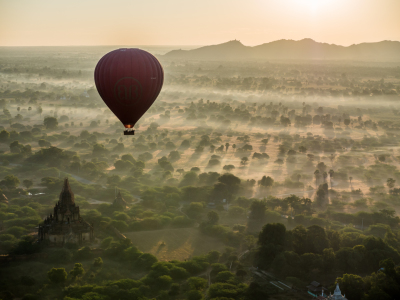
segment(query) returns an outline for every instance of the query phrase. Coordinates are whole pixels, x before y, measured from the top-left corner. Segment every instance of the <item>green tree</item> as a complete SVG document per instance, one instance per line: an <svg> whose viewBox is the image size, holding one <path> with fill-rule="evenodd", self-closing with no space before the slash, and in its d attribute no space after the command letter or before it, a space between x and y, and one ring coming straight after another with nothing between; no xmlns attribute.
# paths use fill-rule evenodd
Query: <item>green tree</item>
<svg viewBox="0 0 400 300"><path fill-rule="evenodd" d="M291 231L292 235L292 244L294 249L296 253L301 255L307 251L306 239L307 231L305 227L301 225L298 225Z"/></svg>
<svg viewBox="0 0 400 300"><path fill-rule="evenodd" d="M63 268L52 268L47 274L50 281L54 284L59 284L65 282L67 278L67 274L68 275L65 269Z"/></svg>
<svg viewBox="0 0 400 300"><path fill-rule="evenodd" d="M387 181L387 185L389 189L390 189L394 188L396 180L395 180L392 178L388 178Z"/></svg>
<svg viewBox="0 0 400 300"><path fill-rule="evenodd" d="M134 166L132 162L128 160L117 160L114 164L115 169L118 171L123 171L127 170L132 169L133 165Z"/></svg>
<svg viewBox="0 0 400 300"><path fill-rule="evenodd" d="M4 185L5 186L9 189L14 189L18 187L20 183L20 182L19 178L13 175L6 175L2 181L0 181L0 185Z"/></svg>
<svg viewBox="0 0 400 300"><path fill-rule="evenodd" d="M329 179L331 187L332 190L332 179L334 175L334 172L331 168L328 173L329 173Z"/></svg>
<svg viewBox="0 0 400 300"><path fill-rule="evenodd" d="M187 283L190 289L192 290L196 290L201 291L205 289L207 287L208 283L206 279L198 277L190 277L187 281Z"/></svg>
<svg viewBox="0 0 400 300"><path fill-rule="evenodd" d="M211 251L207 254L207 261L211 263L215 263L218 262L219 259L221 255L220 252L219 252L215 250Z"/></svg>
<svg viewBox="0 0 400 300"><path fill-rule="evenodd" d="M189 172L188 172L184 175L182 180L179 185L180 187L187 186L195 185L198 181L198 176L196 172L191 171Z"/></svg>
<svg viewBox="0 0 400 300"><path fill-rule="evenodd" d="M260 186L267 188L272 186L274 182L274 180L269 176L267 176L269 177L263 176L261 180L258 182Z"/></svg>
<svg viewBox="0 0 400 300"><path fill-rule="evenodd" d="M93 149L92 154L94 156L98 156L107 155L109 152L109 150L105 148L106 147L102 144L99 144L97 143L93 145Z"/></svg>
<svg viewBox="0 0 400 300"><path fill-rule="evenodd" d="M203 295L200 291L196 290L190 290L187 294L187 300L201 300L203 299Z"/></svg>
<svg viewBox="0 0 400 300"><path fill-rule="evenodd" d="M46 129L50 129L51 130L57 128L58 124L58 122L57 118L53 117L46 117L44 120L44 127L45 125Z"/></svg>
<svg viewBox="0 0 400 300"><path fill-rule="evenodd" d="M302 153L306 153L307 152L307 148L304 146L300 146L298 149L299 152Z"/></svg>
<svg viewBox="0 0 400 300"><path fill-rule="evenodd" d="M380 261L379 266L381 268L382 268L384 273L389 277L396 279L397 276L395 268L395 264L392 258L390 258ZM400 277L397 279L400 280Z"/></svg>
<svg viewBox="0 0 400 300"><path fill-rule="evenodd" d="M31 146L29 144L24 146L24 145L18 142L19 141L15 141L10 144L10 150L12 153L16 153L29 154L31 153Z"/></svg>
<svg viewBox="0 0 400 300"><path fill-rule="evenodd" d="M215 282L227 282L234 279L234 274L229 271L221 271L223 272L219 272L215 278Z"/></svg>
<svg viewBox="0 0 400 300"><path fill-rule="evenodd" d="M22 183L24 187L25 186L28 190L32 185L33 187L33 181L28 179L24 179Z"/></svg>
<svg viewBox="0 0 400 300"><path fill-rule="evenodd" d="M8 109L4 108L3 111L3 115L4 113L5 117L10 118L12 117L11 114Z"/></svg>
<svg viewBox="0 0 400 300"><path fill-rule="evenodd" d="M203 203L199 202L192 202L186 210L186 214L191 218L195 219L195 218L199 217L199 215L203 212L204 208L204 207Z"/></svg>
<svg viewBox="0 0 400 300"><path fill-rule="evenodd" d="M230 206L228 212L228 214L229 216L234 218L242 216L245 214L245 209L241 207L237 206Z"/></svg>
<svg viewBox="0 0 400 300"><path fill-rule="evenodd" d="M113 240L113 238L112 237L108 237L104 239L103 240L100 245L101 248L104 249L108 248L112 242Z"/></svg>
<svg viewBox="0 0 400 300"><path fill-rule="evenodd" d="M38 145L41 147L50 147L51 145L51 143L43 139L39 139L38 141Z"/></svg>
<svg viewBox="0 0 400 300"><path fill-rule="evenodd" d="M340 249L340 245L341 239L340 234L335 230L326 230L326 234L329 241L330 247L331 249L332 247L334 251L338 251Z"/></svg>
<svg viewBox="0 0 400 300"><path fill-rule="evenodd" d="M254 282L251 282L246 292L246 300L267 300L270 298L268 293L264 287L260 286L257 282L253 281Z"/></svg>
<svg viewBox="0 0 400 300"><path fill-rule="evenodd" d="M152 265L158 261L156 257L153 255L149 253L144 253L139 256L137 261L136 264L139 268L145 269L149 269Z"/></svg>
<svg viewBox="0 0 400 300"><path fill-rule="evenodd" d="M242 196L241 196L236 199L236 203L241 207L246 209L249 208L252 202L252 200Z"/></svg>
<svg viewBox="0 0 400 300"><path fill-rule="evenodd" d="M247 285L243 284L231 283L223 283L219 282L211 285L208 291L208 294L209 298L214 299L241 299L241 297L245 292L247 288Z"/></svg>
<svg viewBox="0 0 400 300"><path fill-rule="evenodd" d="M326 205L328 201L328 184L326 183L319 185L317 192L316 191L315 204L316 204L320 206Z"/></svg>
<svg viewBox="0 0 400 300"><path fill-rule="evenodd" d="M340 286L341 291L345 294L347 299L357 300L361 300L363 297L365 289L365 284L363 280L360 276L352 274L344 274L343 277L337 277L336 281Z"/></svg>
<svg viewBox="0 0 400 300"><path fill-rule="evenodd" d="M264 246L269 245L267 244L279 245L283 246L285 241L286 228L283 224L279 223L269 223L265 225L264 226L259 234L259 238L258 241L259 245Z"/></svg>
<svg viewBox="0 0 400 300"><path fill-rule="evenodd" d="M363 299L368 300L377 300L375 299L384 300L390 300L395 299L389 295L376 286L373 286L368 292Z"/></svg>
<svg viewBox="0 0 400 300"><path fill-rule="evenodd" d="M300 256L300 265L299 265L304 275L305 274L310 274L311 271L316 268L319 268L320 264L320 257L317 255L313 253L306 253Z"/></svg>
<svg viewBox="0 0 400 300"><path fill-rule="evenodd" d="M124 151L125 147L123 143L119 143L111 150L114 152L120 152Z"/></svg>
<svg viewBox="0 0 400 300"><path fill-rule="evenodd" d="M0 133L0 142L4 143L7 142L10 137L10 133L7 131L6 130L2 130Z"/></svg>
<svg viewBox="0 0 400 300"><path fill-rule="evenodd" d="M180 153L177 151L171 151L168 156L168 159L173 162L179 160L181 157Z"/></svg>
<svg viewBox="0 0 400 300"><path fill-rule="evenodd" d="M93 265L95 267L99 268L103 266L103 261L101 257L96 257L98 258L94 258Z"/></svg>
<svg viewBox="0 0 400 300"><path fill-rule="evenodd" d="M255 220L263 220L265 217L266 206L266 202L263 200L255 200L251 203L250 208L250 214L249 218Z"/></svg>
<svg viewBox="0 0 400 300"><path fill-rule="evenodd" d="M214 225L218 224L219 218L219 217L218 213L214 211L211 211L207 213L207 217L208 223Z"/></svg>
<svg viewBox="0 0 400 300"><path fill-rule="evenodd" d="M232 194L236 193L238 191L241 180L237 177L232 174L224 174L218 178L218 182L222 183L228 186Z"/></svg>
<svg viewBox="0 0 400 300"><path fill-rule="evenodd" d="M327 248L323 250L323 269L327 272L328 272L333 269L333 268L335 264L335 253L333 249L331 248Z"/></svg>
<svg viewBox="0 0 400 300"><path fill-rule="evenodd" d="M326 236L325 229L317 225L313 225L307 228L307 236L306 234L308 248L308 252L322 254L323 250L324 249L329 247L329 241Z"/></svg>
<svg viewBox="0 0 400 300"><path fill-rule="evenodd" d="M234 168L235 170L235 166L233 165L226 165L223 167L223 171L224 170L228 172L231 172Z"/></svg>
<svg viewBox="0 0 400 300"><path fill-rule="evenodd" d="M81 263L75 263L73 270L70 271L70 275L73 277L71 278L75 278L79 276L83 275L84 271L84 269Z"/></svg>
<svg viewBox="0 0 400 300"><path fill-rule="evenodd" d="M315 170L314 174L315 178L316 186L317 188L319 184L320 172L317 168L317 170Z"/></svg>
<svg viewBox="0 0 400 300"><path fill-rule="evenodd" d="M247 235L244 240L244 243L246 247L248 250L252 250L255 247L257 243L257 239L252 235Z"/></svg>
<svg viewBox="0 0 400 300"><path fill-rule="evenodd" d="M133 154L125 154L121 156L121 160L126 161L130 161L131 163L135 163L136 161L132 155Z"/></svg>
<svg viewBox="0 0 400 300"><path fill-rule="evenodd" d="M167 275L162 275L156 279L156 285L159 289L163 289L164 290L169 288L173 281L171 277Z"/></svg>
<svg viewBox="0 0 400 300"><path fill-rule="evenodd" d="M343 247L335 253L336 255L336 266L345 273L347 273L356 268L356 261L354 258L355 254L353 249L348 247Z"/></svg>
<svg viewBox="0 0 400 300"><path fill-rule="evenodd" d="M162 158L158 159L158 165L163 169L166 171L170 171L173 172L174 170L173 166L172 165L168 160L167 157L163 156Z"/></svg>

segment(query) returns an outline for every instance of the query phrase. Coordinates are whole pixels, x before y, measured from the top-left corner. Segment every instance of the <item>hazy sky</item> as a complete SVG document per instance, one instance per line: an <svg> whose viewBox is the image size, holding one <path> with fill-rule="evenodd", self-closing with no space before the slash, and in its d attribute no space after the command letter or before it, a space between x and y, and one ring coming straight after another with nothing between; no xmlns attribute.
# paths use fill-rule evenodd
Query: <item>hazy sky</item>
<svg viewBox="0 0 400 300"><path fill-rule="evenodd" d="M280 39L295 39L311 38L317 41L345 45L364 42L374 42L384 40L400 40L400 0L144 0L140 1L132 0L0 0L0 46L46 45L204 45L221 43L236 38L246 45L256 45Z"/></svg>

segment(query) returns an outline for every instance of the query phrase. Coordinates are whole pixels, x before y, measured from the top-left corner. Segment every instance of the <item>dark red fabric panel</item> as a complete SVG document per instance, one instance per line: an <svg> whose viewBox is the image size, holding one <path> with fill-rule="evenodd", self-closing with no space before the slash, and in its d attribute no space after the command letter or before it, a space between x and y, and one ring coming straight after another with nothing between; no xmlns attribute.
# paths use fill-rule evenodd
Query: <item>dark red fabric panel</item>
<svg viewBox="0 0 400 300"><path fill-rule="evenodd" d="M101 97L109 108L119 119L125 125L129 125L133 126L155 101L159 94L163 85L164 77L163 69L160 63L152 54L140 49L118 49L108 53L100 59L95 69L94 76L96 87Z"/></svg>

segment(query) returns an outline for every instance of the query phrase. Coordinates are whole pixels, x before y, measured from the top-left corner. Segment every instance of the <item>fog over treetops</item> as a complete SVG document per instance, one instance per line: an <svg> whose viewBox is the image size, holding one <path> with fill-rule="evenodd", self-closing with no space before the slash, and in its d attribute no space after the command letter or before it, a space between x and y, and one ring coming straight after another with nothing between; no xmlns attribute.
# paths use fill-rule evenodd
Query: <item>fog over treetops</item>
<svg viewBox="0 0 400 300"><path fill-rule="evenodd" d="M338 282L347 299L396 299L400 293L400 217L400 65L397 52L389 50L399 42L385 42L344 47L317 43L307 39L299 41L280 41L249 48L236 41L214 46L138 46L156 55L165 70L164 86L158 98L135 126L135 136L123 135L124 127L103 102L95 88L93 74L97 62L106 52L127 46L35 47L0 47L0 299L74 299L199 300L310 299L310 282L317 281L326 288L325 293L334 291ZM38 242L38 226L49 225L66 176L82 219L94 228L94 240L79 243L63 242L65 236ZM373 47L390 49L375 52Z"/></svg>

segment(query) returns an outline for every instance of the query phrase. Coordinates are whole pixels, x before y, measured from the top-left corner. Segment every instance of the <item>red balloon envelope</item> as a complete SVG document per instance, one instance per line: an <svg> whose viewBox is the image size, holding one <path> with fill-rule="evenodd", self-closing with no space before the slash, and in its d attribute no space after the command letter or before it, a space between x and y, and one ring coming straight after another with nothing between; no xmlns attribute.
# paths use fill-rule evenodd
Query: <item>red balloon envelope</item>
<svg viewBox="0 0 400 300"><path fill-rule="evenodd" d="M103 56L98 63L95 69L94 76L96 87L101 97L109 108L118 118L126 128L133 128L135 124L150 107L156 99L162 88L164 76L163 69L160 63L152 54L140 49L127 49L125 48L112 51Z"/></svg>

